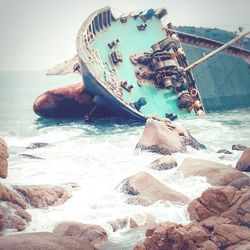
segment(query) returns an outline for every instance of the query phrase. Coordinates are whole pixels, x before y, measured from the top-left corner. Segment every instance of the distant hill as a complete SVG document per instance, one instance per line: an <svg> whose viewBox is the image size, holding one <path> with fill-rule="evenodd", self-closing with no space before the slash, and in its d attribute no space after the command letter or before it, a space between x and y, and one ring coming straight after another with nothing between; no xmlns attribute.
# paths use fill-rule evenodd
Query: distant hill
<svg viewBox="0 0 250 250"><path fill-rule="evenodd" d="M227 42L233 39L235 36L234 32L231 32L223 30L216 28L208 28L189 26L177 26L176 29L182 32L184 32L201 36L211 39L223 42ZM250 50L250 38L244 38L240 45L246 49ZM236 45L239 46L239 44Z"/></svg>

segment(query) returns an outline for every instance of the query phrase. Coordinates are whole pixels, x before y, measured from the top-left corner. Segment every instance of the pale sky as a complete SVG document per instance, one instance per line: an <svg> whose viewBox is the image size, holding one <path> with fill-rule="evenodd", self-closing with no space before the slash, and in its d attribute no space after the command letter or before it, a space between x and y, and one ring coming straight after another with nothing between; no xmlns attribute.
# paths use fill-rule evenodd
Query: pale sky
<svg viewBox="0 0 250 250"><path fill-rule="evenodd" d="M90 13L99 8L106 6L110 6L117 11L125 12L149 8L154 8L163 7L167 8L169 14L168 21L172 21L175 25L189 25L203 27L216 27L228 30L234 30L239 26L243 26L246 30L250 30L250 0L154 0L52 0L0 0L0 70L42 70L47 69L70 58L76 54L75 41L78 30L83 22Z"/></svg>

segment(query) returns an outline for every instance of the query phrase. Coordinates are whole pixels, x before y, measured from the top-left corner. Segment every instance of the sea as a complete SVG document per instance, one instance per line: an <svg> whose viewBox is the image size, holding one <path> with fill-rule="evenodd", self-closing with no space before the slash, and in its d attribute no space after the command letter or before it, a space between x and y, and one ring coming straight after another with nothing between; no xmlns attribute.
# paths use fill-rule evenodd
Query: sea
<svg viewBox="0 0 250 250"><path fill-rule="evenodd" d="M8 186L19 185L49 185L64 186L69 183L75 183L78 187L71 191L72 197L62 205L41 209L29 207L27 211L32 215L32 220L27 226L25 232L51 232L58 223L69 221L100 225L107 231L109 240L103 249L133 249L134 245L144 239L145 227L132 230L127 227L114 232L109 223L118 219L133 218L139 225L143 225L148 218L153 218L157 222L168 221L185 224L189 223L189 219L186 206L169 202L160 201L148 206L134 205L126 203L127 195L120 192L120 184L126 178L141 171L145 171L175 190L180 192L191 199L198 197L209 185L204 177L193 177L183 178L174 174L178 168L162 171L152 170L148 164L162 156L154 153L136 151L135 147L144 129L144 124L130 121L110 119L104 119L87 123L82 119L47 119L39 117L33 112L33 104L35 99L46 91L82 81L79 75L53 76L47 76L45 71L36 71L30 72L20 71L18 72L0 72L0 136L8 143L9 161L9 173L7 179L1 179L1 183ZM206 159L235 167L237 161L241 155L242 151L232 151L232 144L241 144L250 146L250 109L242 109L224 112L211 113L201 117L194 117L183 120L179 119L178 122L190 131L193 136L201 143L208 149L196 150L190 147L186 153L172 154L180 166L185 157L192 157ZM48 147L33 149L27 149L30 143L43 142L53 145ZM228 155L218 154L219 149L231 150L232 154ZM43 159L30 159L20 154L30 154ZM6 234L18 233L10 230Z"/></svg>

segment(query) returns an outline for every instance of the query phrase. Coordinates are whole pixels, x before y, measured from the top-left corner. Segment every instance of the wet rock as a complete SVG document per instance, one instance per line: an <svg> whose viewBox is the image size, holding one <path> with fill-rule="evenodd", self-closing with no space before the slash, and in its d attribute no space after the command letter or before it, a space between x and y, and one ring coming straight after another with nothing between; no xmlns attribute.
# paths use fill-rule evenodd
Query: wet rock
<svg viewBox="0 0 250 250"><path fill-rule="evenodd" d="M42 148L56 146L54 145L49 143L39 142L34 142L36 143L32 143L27 147L25 148L28 149L33 149Z"/></svg>
<svg viewBox="0 0 250 250"><path fill-rule="evenodd" d="M246 226L250 225L250 190L246 189L238 190L232 187L215 187L205 190L202 194L200 198L195 199L189 204L188 209L189 215L191 220L196 220L204 225L212 225L211 222L212 219L205 221L204 220L211 217L223 217L221 222L225 223L225 220L223 218L229 219L231 223L239 225ZM216 220L219 222L219 219Z"/></svg>
<svg viewBox="0 0 250 250"><path fill-rule="evenodd" d="M125 217L127 218L119 219L119 218L115 220L107 222L109 223L107 224L110 224L113 230L113 232L115 232L122 229L127 228L125 227L131 228L135 228L139 227L139 226L136 221L132 218Z"/></svg>
<svg viewBox="0 0 250 250"><path fill-rule="evenodd" d="M176 174L178 174L184 177L195 176L202 176L206 177L208 182L212 185L220 185L224 186L237 179L247 177L245 174L229 165L229 166L222 164L206 160L193 158L185 158L183 162L178 170Z"/></svg>
<svg viewBox="0 0 250 250"><path fill-rule="evenodd" d="M126 203L134 205L137 205L148 206L152 204L152 201L148 198L138 194L139 195L133 195L133 193L129 193L132 194L131 196L127 198ZM126 183L123 184L126 185ZM128 185L127 188L129 188Z"/></svg>
<svg viewBox="0 0 250 250"><path fill-rule="evenodd" d="M236 169L240 170L241 171L250 172L250 148L246 148L238 161L236 165Z"/></svg>
<svg viewBox="0 0 250 250"><path fill-rule="evenodd" d="M219 153L222 154L220 153L227 154L232 154L232 152L228 150L224 149L220 149L222 150L218 150L217 153Z"/></svg>
<svg viewBox="0 0 250 250"><path fill-rule="evenodd" d="M246 177L244 178L240 178L233 181L228 184L228 186L230 186L234 187L238 189L246 188L246 187L250 188L250 177Z"/></svg>
<svg viewBox="0 0 250 250"><path fill-rule="evenodd" d="M171 156L170 155L166 155L166 156L160 158L151 163L149 166L150 167L153 169L161 171L161 170L165 170L170 169L176 167L177 167L177 163L175 159Z"/></svg>
<svg viewBox="0 0 250 250"><path fill-rule="evenodd" d="M97 249L93 245L87 242L76 237L65 236L63 237L51 233L43 232L37 233L26 233L7 236L2 236L0 242L0 249L11 250L53 250L57 249L64 250L92 250Z"/></svg>
<svg viewBox="0 0 250 250"><path fill-rule="evenodd" d="M0 138L0 177L2 178L6 178L8 173L8 163L7 158L9 157L8 154L7 149L7 145L4 140Z"/></svg>
<svg viewBox="0 0 250 250"><path fill-rule="evenodd" d="M53 231L54 234L60 236L72 236L78 239L79 239L83 240L92 244L96 247L100 247L103 243L107 241L108 237L106 231L101 227L97 225L85 224L74 222L65 222L58 225L57 225Z"/></svg>
<svg viewBox="0 0 250 250"><path fill-rule="evenodd" d="M232 150L243 151L247 148L246 146L239 144L235 144L233 145L232 146Z"/></svg>
<svg viewBox="0 0 250 250"><path fill-rule="evenodd" d="M26 186L16 186L14 187L17 192L21 194L30 205L36 208L46 208L50 206L57 206L62 204L66 202L71 196L71 195L66 192L66 190L60 187L52 186L36 186L28 185Z"/></svg>
<svg viewBox="0 0 250 250"><path fill-rule="evenodd" d="M94 97L89 94L85 91L85 87L83 83L79 83L48 91L38 97L35 101L33 107L34 112L38 115L42 117L63 118L67 118L76 117L83 118L87 114L93 109L95 105L94 100L93 102ZM102 107L98 107L92 116L99 117L111 116L112 114Z"/></svg>
<svg viewBox="0 0 250 250"><path fill-rule="evenodd" d="M0 232L5 230L8 229L15 229L18 231L23 231L27 225L27 223L31 221L31 215L28 213L21 207L15 204L13 204L9 202L0 202Z"/></svg>
<svg viewBox="0 0 250 250"><path fill-rule="evenodd" d="M59 64L56 65L47 72L47 75L64 75L72 73L80 73L80 69L78 70L77 71L79 64L78 57L77 55L70 59L68 60L63 63Z"/></svg>
<svg viewBox="0 0 250 250"><path fill-rule="evenodd" d="M157 153L165 155L174 153L179 152L186 152L186 145L190 145L196 148L199 148L199 144L188 132L188 131L183 128L175 123L171 122L172 123L160 121L151 118L147 120L143 133L136 146L136 149L139 149Z"/></svg>
<svg viewBox="0 0 250 250"><path fill-rule="evenodd" d="M139 195L151 201L152 203L156 201L161 200L175 202L183 204L188 204L189 200L186 196L170 188L164 184L155 179L154 177L149 174L145 172L140 172L124 180L122 184L121 191L127 194L132 195Z"/></svg>
<svg viewBox="0 0 250 250"><path fill-rule="evenodd" d="M214 228L212 239L215 244L221 249L231 246L231 249L235 244L239 244L242 242L246 242L250 243L250 232L249 228L235 225L226 224L222 224L220 225L215 225Z"/></svg>
<svg viewBox="0 0 250 250"><path fill-rule="evenodd" d="M174 223L165 222L165 223L160 224L153 230L148 230L146 233L146 238L144 242L139 246L135 249L160 250L164 250L187 249L194 250L198 248L201 244L209 240L209 232L208 232L198 224L194 223L186 226L184 226Z"/></svg>
<svg viewBox="0 0 250 250"><path fill-rule="evenodd" d="M24 209L26 209L26 205L22 200L20 196L9 188L1 184L0 185L0 201L4 201L19 205L21 207Z"/></svg>
<svg viewBox="0 0 250 250"><path fill-rule="evenodd" d="M33 159L41 160L45 160L45 159L34 155L28 154L17 154L26 158Z"/></svg>

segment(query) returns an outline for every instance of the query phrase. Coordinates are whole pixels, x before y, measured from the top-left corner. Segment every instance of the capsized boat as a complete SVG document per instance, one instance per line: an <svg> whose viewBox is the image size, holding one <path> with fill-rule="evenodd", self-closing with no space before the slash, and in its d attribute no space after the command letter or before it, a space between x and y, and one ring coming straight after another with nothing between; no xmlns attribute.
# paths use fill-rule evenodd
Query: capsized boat
<svg viewBox="0 0 250 250"><path fill-rule="evenodd" d="M191 70L200 63L188 64L188 59L184 51L183 45L174 31L163 26L161 19L167 15L167 10L163 8L155 10L151 9L124 14L116 18L112 13L110 7L106 7L92 13L83 24L80 29L78 34L76 43L83 81L87 92L94 96L94 100L95 106L91 112L92 115L96 109L101 106L106 108L116 115L143 121L149 117L168 118L173 120L179 117L183 117L203 114L206 111L202 101L203 96L201 95ZM218 52L212 53L211 57Z"/></svg>

